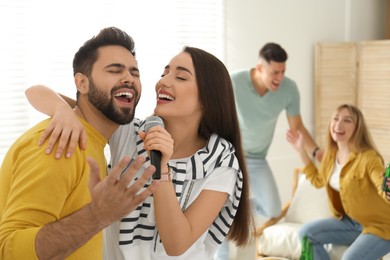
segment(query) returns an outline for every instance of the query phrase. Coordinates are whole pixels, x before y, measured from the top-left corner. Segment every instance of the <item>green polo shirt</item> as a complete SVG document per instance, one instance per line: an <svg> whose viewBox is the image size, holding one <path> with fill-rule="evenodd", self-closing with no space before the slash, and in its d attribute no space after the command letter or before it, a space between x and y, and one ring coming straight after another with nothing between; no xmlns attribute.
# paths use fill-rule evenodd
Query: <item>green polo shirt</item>
<svg viewBox="0 0 390 260"><path fill-rule="evenodd" d="M273 138L278 117L283 110L286 110L287 116L295 116L300 115L300 95L296 83L292 80L286 77L282 81L277 91L268 91L264 96L260 96L253 87L250 75L250 69L246 69L235 72L231 75L235 96L237 109L242 136L244 149L246 156L256 158L265 158L267 154Z"/></svg>

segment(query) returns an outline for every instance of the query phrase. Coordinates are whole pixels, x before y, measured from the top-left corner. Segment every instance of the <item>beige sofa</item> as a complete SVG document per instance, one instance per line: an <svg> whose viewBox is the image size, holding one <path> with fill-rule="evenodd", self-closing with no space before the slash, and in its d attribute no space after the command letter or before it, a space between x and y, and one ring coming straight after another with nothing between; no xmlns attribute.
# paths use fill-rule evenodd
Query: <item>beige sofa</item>
<svg viewBox="0 0 390 260"><path fill-rule="evenodd" d="M294 260L299 258L301 250L301 244L298 235L298 231L302 224L312 220L329 217L331 216L328 204L326 192L324 188L320 189L316 189L305 177L296 170L294 174L293 191L292 199L283 208L281 216L277 218L271 219L265 223L261 227L257 228L257 253L259 258L267 256L280 257ZM327 245L327 249L330 255L332 260L339 260L347 247L343 246L337 246Z"/></svg>
<svg viewBox="0 0 390 260"><path fill-rule="evenodd" d="M293 193L292 198L284 207L280 216L269 220L261 226L257 228L257 236L256 247L257 259L278 259L266 257L277 257L293 260L299 259L301 250L301 244L298 235L298 231L302 224L312 220L329 217L331 214L328 204L326 192L325 188L319 189L314 188L308 180L296 169L294 173L293 184ZM332 260L340 260L344 252L348 248L345 246L334 246L329 243L326 247ZM388 254L381 259L386 260L390 260L390 254Z"/></svg>

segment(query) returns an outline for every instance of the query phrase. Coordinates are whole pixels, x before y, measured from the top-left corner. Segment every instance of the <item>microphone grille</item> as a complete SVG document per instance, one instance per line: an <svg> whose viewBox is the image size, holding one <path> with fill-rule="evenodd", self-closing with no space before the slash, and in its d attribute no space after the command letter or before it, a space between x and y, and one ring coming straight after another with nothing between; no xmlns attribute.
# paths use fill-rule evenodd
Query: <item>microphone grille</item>
<svg viewBox="0 0 390 260"><path fill-rule="evenodd" d="M164 125L163 121L160 117L156 116L150 116L145 119L145 132L146 132L151 128L155 126L160 126L164 127Z"/></svg>

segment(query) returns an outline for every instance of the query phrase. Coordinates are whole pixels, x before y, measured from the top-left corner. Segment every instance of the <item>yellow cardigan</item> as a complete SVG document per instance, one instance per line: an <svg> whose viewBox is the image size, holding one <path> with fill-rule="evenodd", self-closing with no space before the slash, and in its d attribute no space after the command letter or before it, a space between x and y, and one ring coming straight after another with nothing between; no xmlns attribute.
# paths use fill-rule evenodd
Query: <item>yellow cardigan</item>
<svg viewBox="0 0 390 260"><path fill-rule="evenodd" d="M363 233L369 233L380 237L387 240L390 240L390 201L386 199L385 193L382 190L383 175L385 168L379 155L374 150L369 150L361 153L352 153L340 173L340 192L335 191L329 184L329 180L332 174L335 163L336 151L330 151L325 154L318 170L311 161L302 171L315 187L319 188L326 185L330 208L336 218L340 218L345 214L361 224L363 228Z"/></svg>

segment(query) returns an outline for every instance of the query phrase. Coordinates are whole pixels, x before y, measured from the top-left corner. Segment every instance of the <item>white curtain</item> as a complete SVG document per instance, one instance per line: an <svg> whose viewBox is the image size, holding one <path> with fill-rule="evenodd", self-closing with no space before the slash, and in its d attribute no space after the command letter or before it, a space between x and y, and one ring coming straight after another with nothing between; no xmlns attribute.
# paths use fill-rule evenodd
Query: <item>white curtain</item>
<svg viewBox="0 0 390 260"><path fill-rule="evenodd" d="M72 63L73 55L83 43L105 27L116 26L126 31L134 38L143 87L142 96L136 112L137 117L143 118L152 113L155 103L154 87L168 61L186 45L202 48L214 54L223 61L224 47L224 0L149 0L145 1L135 0L71 0L63 1L41 0L0 0L0 164L9 147L18 136L45 116L32 109L24 95L24 90L34 84L44 84L68 96L75 97L75 89L72 73Z"/></svg>

